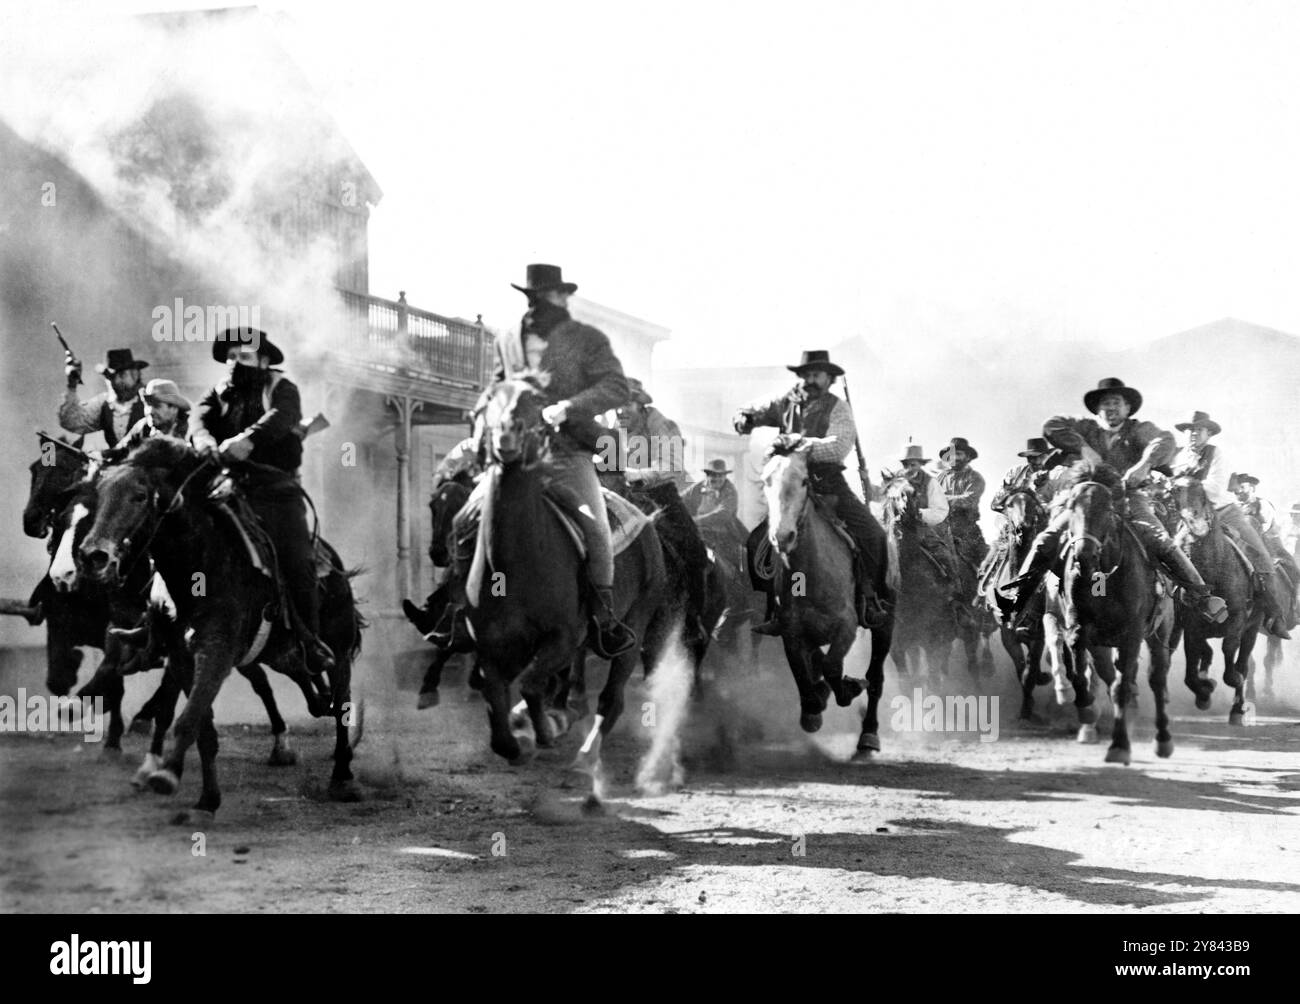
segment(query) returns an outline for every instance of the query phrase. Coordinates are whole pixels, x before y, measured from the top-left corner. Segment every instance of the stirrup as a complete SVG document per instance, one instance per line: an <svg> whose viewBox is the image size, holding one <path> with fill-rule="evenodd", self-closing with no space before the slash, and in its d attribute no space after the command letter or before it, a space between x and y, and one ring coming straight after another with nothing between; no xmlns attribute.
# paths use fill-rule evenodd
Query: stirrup
<svg viewBox="0 0 1300 1004"><path fill-rule="evenodd" d="M306 668L311 676L319 676L325 673L332 672L336 669L336 663L332 652L318 636L308 635L302 639L302 646Z"/></svg>
<svg viewBox="0 0 1300 1004"><path fill-rule="evenodd" d="M591 619L591 627L588 640L590 646L597 656L605 660L611 660L635 648L638 641L636 632L612 616L604 625L593 615Z"/></svg>

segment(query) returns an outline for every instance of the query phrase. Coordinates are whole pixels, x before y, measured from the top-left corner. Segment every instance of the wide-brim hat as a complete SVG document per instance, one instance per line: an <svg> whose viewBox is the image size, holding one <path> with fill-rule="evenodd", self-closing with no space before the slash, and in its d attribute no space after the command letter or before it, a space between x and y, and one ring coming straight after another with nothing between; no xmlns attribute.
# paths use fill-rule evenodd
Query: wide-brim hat
<svg viewBox="0 0 1300 1004"><path fill-rule="evenodd" d="M159 402L173 405L184 411L192 410L192 403L181 394L175 382L165 379L153 379L146 385L143 395L144 400L148 403Z"/></svg>
<svg viewBox="0 0 1300 1004"><path fill-rule="evenodd" d="M930 463L930 458L926 457L922 446L909 443L904 449L900 463L905 463L908 461L915 460L924 463Z"/></svg>
<svg viewBox="0 0 1300 1004"><path fill-rule="evenodd" d="M1104 378L1099 383L1097 388L1085 394L1083 400L1086 408L1092 413L1096 413L1101 399L1109 394L1117 394L1124 398L1130 405L1130 415L1135 414L1141 407L1143 400L1141 393L1134 388L1126 386L1119 378Z"/></svg>
<svg viewBox="0 0 1300 1004"><path fill-rule="evenodd" d="M110 377L119 372L129 369L141 370L150 366L147 361L134 359L131 348L108 350L105 364L96 364L95 369L101 375Z"/></svg>
<svg viewBox="0 0 1300 1004"><path fill-rule="evenodd" d="M567 294L573 294L578 288L577 284L563 281L561 267L548 264L529 264L526 268L526 277L524 286L511 283L511 287L526 294L538 293L557 289Z"/></svg>
<svg viewBox="0 0 1300 1004"><path fill-rule="evenodd" d="M644 386L640 380L636 378L627 378L627 383L629 391L629 401L647 406L653 402L652 396L645 390Z"/></svg>
<svg viewBox="0 0 1300 1004"><path fill-rule="evenodd" d="M226 328L218 334L213 342L213 357L216 362L226 363L228 351L231 345L250 344L255 347L259 355L267 356L271 365L277 365L283 362L284 354L269 338L264 332L253 327Z"/></svg>
<svg viewBox="0 0 1300 1004"><path fill-rule="evenodd" d="M1033 456L1044 456L1050 453L1052 449L1045 439L1040 437L1036 437L1027 439L1026 449L1016 454L1021 457L1029 458Z"/></svg>
<svg viewBox="0 0 1300 1004"><path fill-rule="evenodd" d="M827 350L809 350L803 352L801 362L797 365L786 366L791 371L800 375L806 370L815 369L820 369L836 377L843 375L845 371L838 365L830 361L829 354Z"/></svg>
<svg viewBox="0 0 1300 1004"><path fill-rule="evenodd" d="M732 468L728 468L724 459L713 459L701 470L706 474L728 474L732 472Z"/></svg>
<svg viewBox="0 0 1300 1004"><path fill-rule="evenodd" d="M1211 436L1219 434L1222 426L1215 422L1204 412L1196 411L1190 422L1179 423L1175 425L1176 430L1185 431L1195 428L1205 428Z"/></svg>
<svg viewBox="0 0 1300 1004"><path fill-rule="evenodd" d="M1244 473L1236 474L1236 480L1239 485L1248 484L1258 486L1260 482L1260 479L1250 474Z"/></svg>
<svg viewBox="0 0 1300 1004"><path fill-rule="evenodd" d="M970 460L978 459L979 453L970 445L969 441L961 437L954 437L950 442L950 444L942 449L939 455L941 460L947 460L954 448L965 452Z"/></svg>

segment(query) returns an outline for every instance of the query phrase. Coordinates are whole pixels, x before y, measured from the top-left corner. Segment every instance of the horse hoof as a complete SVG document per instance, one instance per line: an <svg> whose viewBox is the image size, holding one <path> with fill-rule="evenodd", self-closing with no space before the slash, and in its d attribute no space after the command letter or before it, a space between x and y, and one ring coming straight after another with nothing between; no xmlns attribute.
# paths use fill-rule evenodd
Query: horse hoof
<svg viewBox="0 0 1300 1004"><path fill-rule="evenodd" d="M1196 696L1195 702L1195 706L1198 710L1205 711L1211 709L1211 700L1207 693Z"/></svg>
<svg viewBox="0 0 1300 1004"><path fill-rule="evenodd" d="M192 826L202 829L210 828L215 820L215 813L210 810L194 808L178 812L171 819L171 824L178 826Z"/></svg>
<svg viewBox="0 0 1300 1004"><path fill-rule="evenodd" d="M440 697L439 693L436 689L428 692L421 692L418 697L417 704L417 710L423 710L428 708L437 706L440 702Z"/></svg>
<svg viewBox="0 0 1300 1004"><path fill-rule="evenodd" d="M113 761L121 760L122 754L122 750L120 743L113 745L104 745L101 750L100 754L102 759Z"/></svg>
<svg viewBox="0 0 1300 1004"><path fill-rule="evenodd" d="M879 737L877 733L867 733L865 732L860 735L857 745L857 753L863 753L880 752L882 747Z"/></svg>
<svg viewBox="0 0 1300 1004"><path fill-rule="evenodd" d="M272 750L267 762L271 766L291 766L297 764L298 758L295 750L285 747L277 747Z"/></svg>
<svg viewBox="0 0 1300 1004"><path fill-rule="evenodd" d="M836 694L837 704L841 707L848 707L864 690L862 682L856 679L844 677Z"/></svg>
<svg viewBox="0 0 1300 1004"><path fill-rule="evenodd" d="M175 794L179 787L179 777L169 769L163 768L150 773L147 778L148 787L155 793L163 795L170 795Z"/></svg>
<svg viewBox="0 0 1300 1004"><path fill-rule="evenodd" d="M1168 758L1172 756L1174 749L1174 745L1172 739L1156 742L1156 755L1161 758Z"/></svg>
<svg viewBox="0 0 1300 1004"><path fill-rule="evenodd" d="M1121 747L1113 746L1109 748L1105 757L1105 762L1119 764L1127 766L1131 763L1131 754L1129 749Z"/></svg>
<svg viewBox="0 0 1300 1004"><path fill-rule="evenodd" d="M1084 724L1080 726L1076 741L1081 744L1094 744L1098 742L1098 733L1095 724Z"/></svg>
<svg viewBox="0 0 1300 1004"><path fill-rule="evenodd" d="M1241 675L1235 671L1225 671L1223 677L1223 681L1226 686L1232 689L1236 689L1243 685L1244 681Z"/></svg>
<svg viewBox="0 0 1300 1004"><path fill-rule="evenodd" d="M1242 726L1244 723L1244 715L1239 711L1234 710L1229 713L1228 723L1232 726Z"/></svg>
<svg viewBox="0 0 1300 1004"><path fill-rule="evenodd" d="M587 816L602 816L606 814L605 807L599 798L594 794L590 794L583 802L582 807L582 813Z"/></svg>
<svg viewBox="0 0 1300 1004"><path fill-rule="evenodd" d="M517 755L507 761L513 767L525 766L535 758L537 751L537 744L529 735L520 735L515 737L519 748Z"/></svg>
<svg viewBox="0 0 1300 1004"><path fill-rule="evenodd" d="M352 778L339 781L331 780L327 790L328 797L331 801L343 803L355 803L363 800L363 793L357 782Z"/></svg>
<svg viewBox="0 0 1300 1004"><path fill-rule="evenodd" d="M1078 708L1078 717L1081 724L1088 725L1095 725L1099 719L1099 713L1094 704L1090 704Z"/></svg>
<svg viewBox="0 0 1300 1004"><path fill-rule="evenodd" d="M814 714L802 714L800 718L800 724L802 729L808 733L816 733L821 729L823 721L820 713Z"/></svg>
<svg viewBox="0 0 1300 1004"><path fill-rule="evenodd" d="M151 719L139 717L138 715L131 720L128 730L130 734L146 736L151 735L154 723Z"/></svg>

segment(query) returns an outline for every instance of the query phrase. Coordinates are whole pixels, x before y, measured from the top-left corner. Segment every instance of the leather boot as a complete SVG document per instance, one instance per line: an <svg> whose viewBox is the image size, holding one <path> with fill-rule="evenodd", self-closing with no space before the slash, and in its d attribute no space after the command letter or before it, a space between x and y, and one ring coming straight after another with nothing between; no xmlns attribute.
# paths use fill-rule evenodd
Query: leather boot
<svg viewBox="0 0 1300 1004"><path fill-rule="evenodd" d="M594 608L591 619L592 625L589 642L594 652L602 659L610 660L633 649L638 643L637 634L615 616L613 605L612 587L593 587L594 598Z"/></svg>
<svg viewBox="0 0 1300 1004"><path fill-rule="evenodd" d="M402 604L403 611L407 618L417 629L421 635L426 637L434 630L437 625L432 612L429 608L427 603L422 607L418 607L409 599L403 599Z"/></svg>
<svg viewBox="0 0 1300 1004"><path fill-rule="evenodd" d="M1045 574L1049 571L1057 555L1059 541L1051 536L1045 539L1041 534L1035 540L1031 551L1022 564L1020 573L1014 578L1003 584L997 591L1000 597L1009 601L1008 613L1014 616L1020 614L1028 604Z"/></svg>
<svg viewBox="0 0 1300 1004"><path fill-rule="evenodd" d="M466 652L473 651L475 647L473 639L468 628L467 614L463 605L449 602L438 624L423 636L431 643L449 652Z"/></svg>
<svg viewBox="0 0 1300 1004"><path fill-rule="evenodd" d="M1188 603L1210 622L1221 623L1228 617L1227 605L1222 598L1212 595L1208 586L1185 553L1170 540L1166 542L1159 555L1162 562L1174 578L1183 588Z"/></svg>
<svg viewBox="0 0 1300 1004"><path fill-rule="evenodd" d="M768 592L766 620L761 624L752 627L751 632L771 636L780 636L781 630L779 611L779 606L774 592Z"/></svg>

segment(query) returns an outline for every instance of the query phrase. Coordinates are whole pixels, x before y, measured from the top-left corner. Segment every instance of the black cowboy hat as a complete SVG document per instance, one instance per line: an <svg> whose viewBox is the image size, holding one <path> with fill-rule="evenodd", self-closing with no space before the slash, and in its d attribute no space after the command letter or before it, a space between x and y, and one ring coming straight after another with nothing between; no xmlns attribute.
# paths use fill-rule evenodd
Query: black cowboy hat
<svg viewBox="0 0 1300 1004"><path fill-rule="evenodd" d="M1044 456L1050 453L1052 449L1045 439L1040 437L1036 437L1027 439L1026 449L1018 453L1017 456L1028 458L1034 456Z"/></svg>
<svg viewBox="0 0 1300 1004"><path fill-rule="evenodd" d="M819 369L835 377L844 375L844 370L830 361L828 350L807 350L802 353L802 358L800 364L786 367L791 371L800 375L806 370L813 369Z"/></svg>
<svg viewBox="0 0 1300 1004"><path fill-rule="evenodd" d="M108 349L105 364L96 364L95 369L101 375L110 377L119 372L129 369L141 370L150 366L147 361L133 359L132 349Z"/></svg>
<svg viewBox="0 0 1300 1004"><path fill-rule="evenodd" d="M231 345L250 344L256 348L259 355L267 356L271 365L278 365L284 361L284 354L269 338L262 330L248 327L228 328L219 333L213 343L213 359L224 364L227 360L227 354Z"/></svg>
<svg viewBox="0 0 1300 1004"><path fill-rule="evenodd" d="M1235 475L1238 485L1247 484L1258 486L1260 482L1260 479L1248 473L1242 473Z"/></svg>
<svg viewBox="0 0 1300 1004"><path fill-rule="evenodd" d="M638 403L644 405L648 405L653 402L653 398L645 389L640 379L628 377L626 382L629 390L629 400L634 403Z"/></svg>
<svg viewBox="0 0 1300 1004"><path fill-rule="evenodd" d="M526 268L526 277L524 286L511 283L511 287L526 294L531 294L556 289L568 294L575 293L578 287L575 283L563 281L561 267L548 264L529 264Z"/></svg>
<svg viewBox="0 0 1300 1004"><path fill-rule="evenodd" d="M1086 393L1083 400L1085 405L1091 413L1097 413L1099 400L1108 394L1117 394L1125 399L1130 405L1130 416L1139 410L1143 401L1142 395L1136 389L1127 386L1120 380L1116 378L1104 378L1099 383L1097 388Z"/></svg>
<svg viewBox="0 0 1300 1004"><path fill-rule="evenodd" d="M951 452L954 448L961 450L967 454L970 460L977 459L979 454L964 437L954 437L948 446L942 448L939 454L940 459L946 461Z"/></svg>
<svg viewBox="0 0 1300 1004"><path fill-rule="evenodd" d="M1207 429L1211 436L1219 434L1222 426L1215 422L1204 412L1196 411L1190 422L1179 423L1175 425L1177 431L1186 431L1197 427Z"/></svg>

